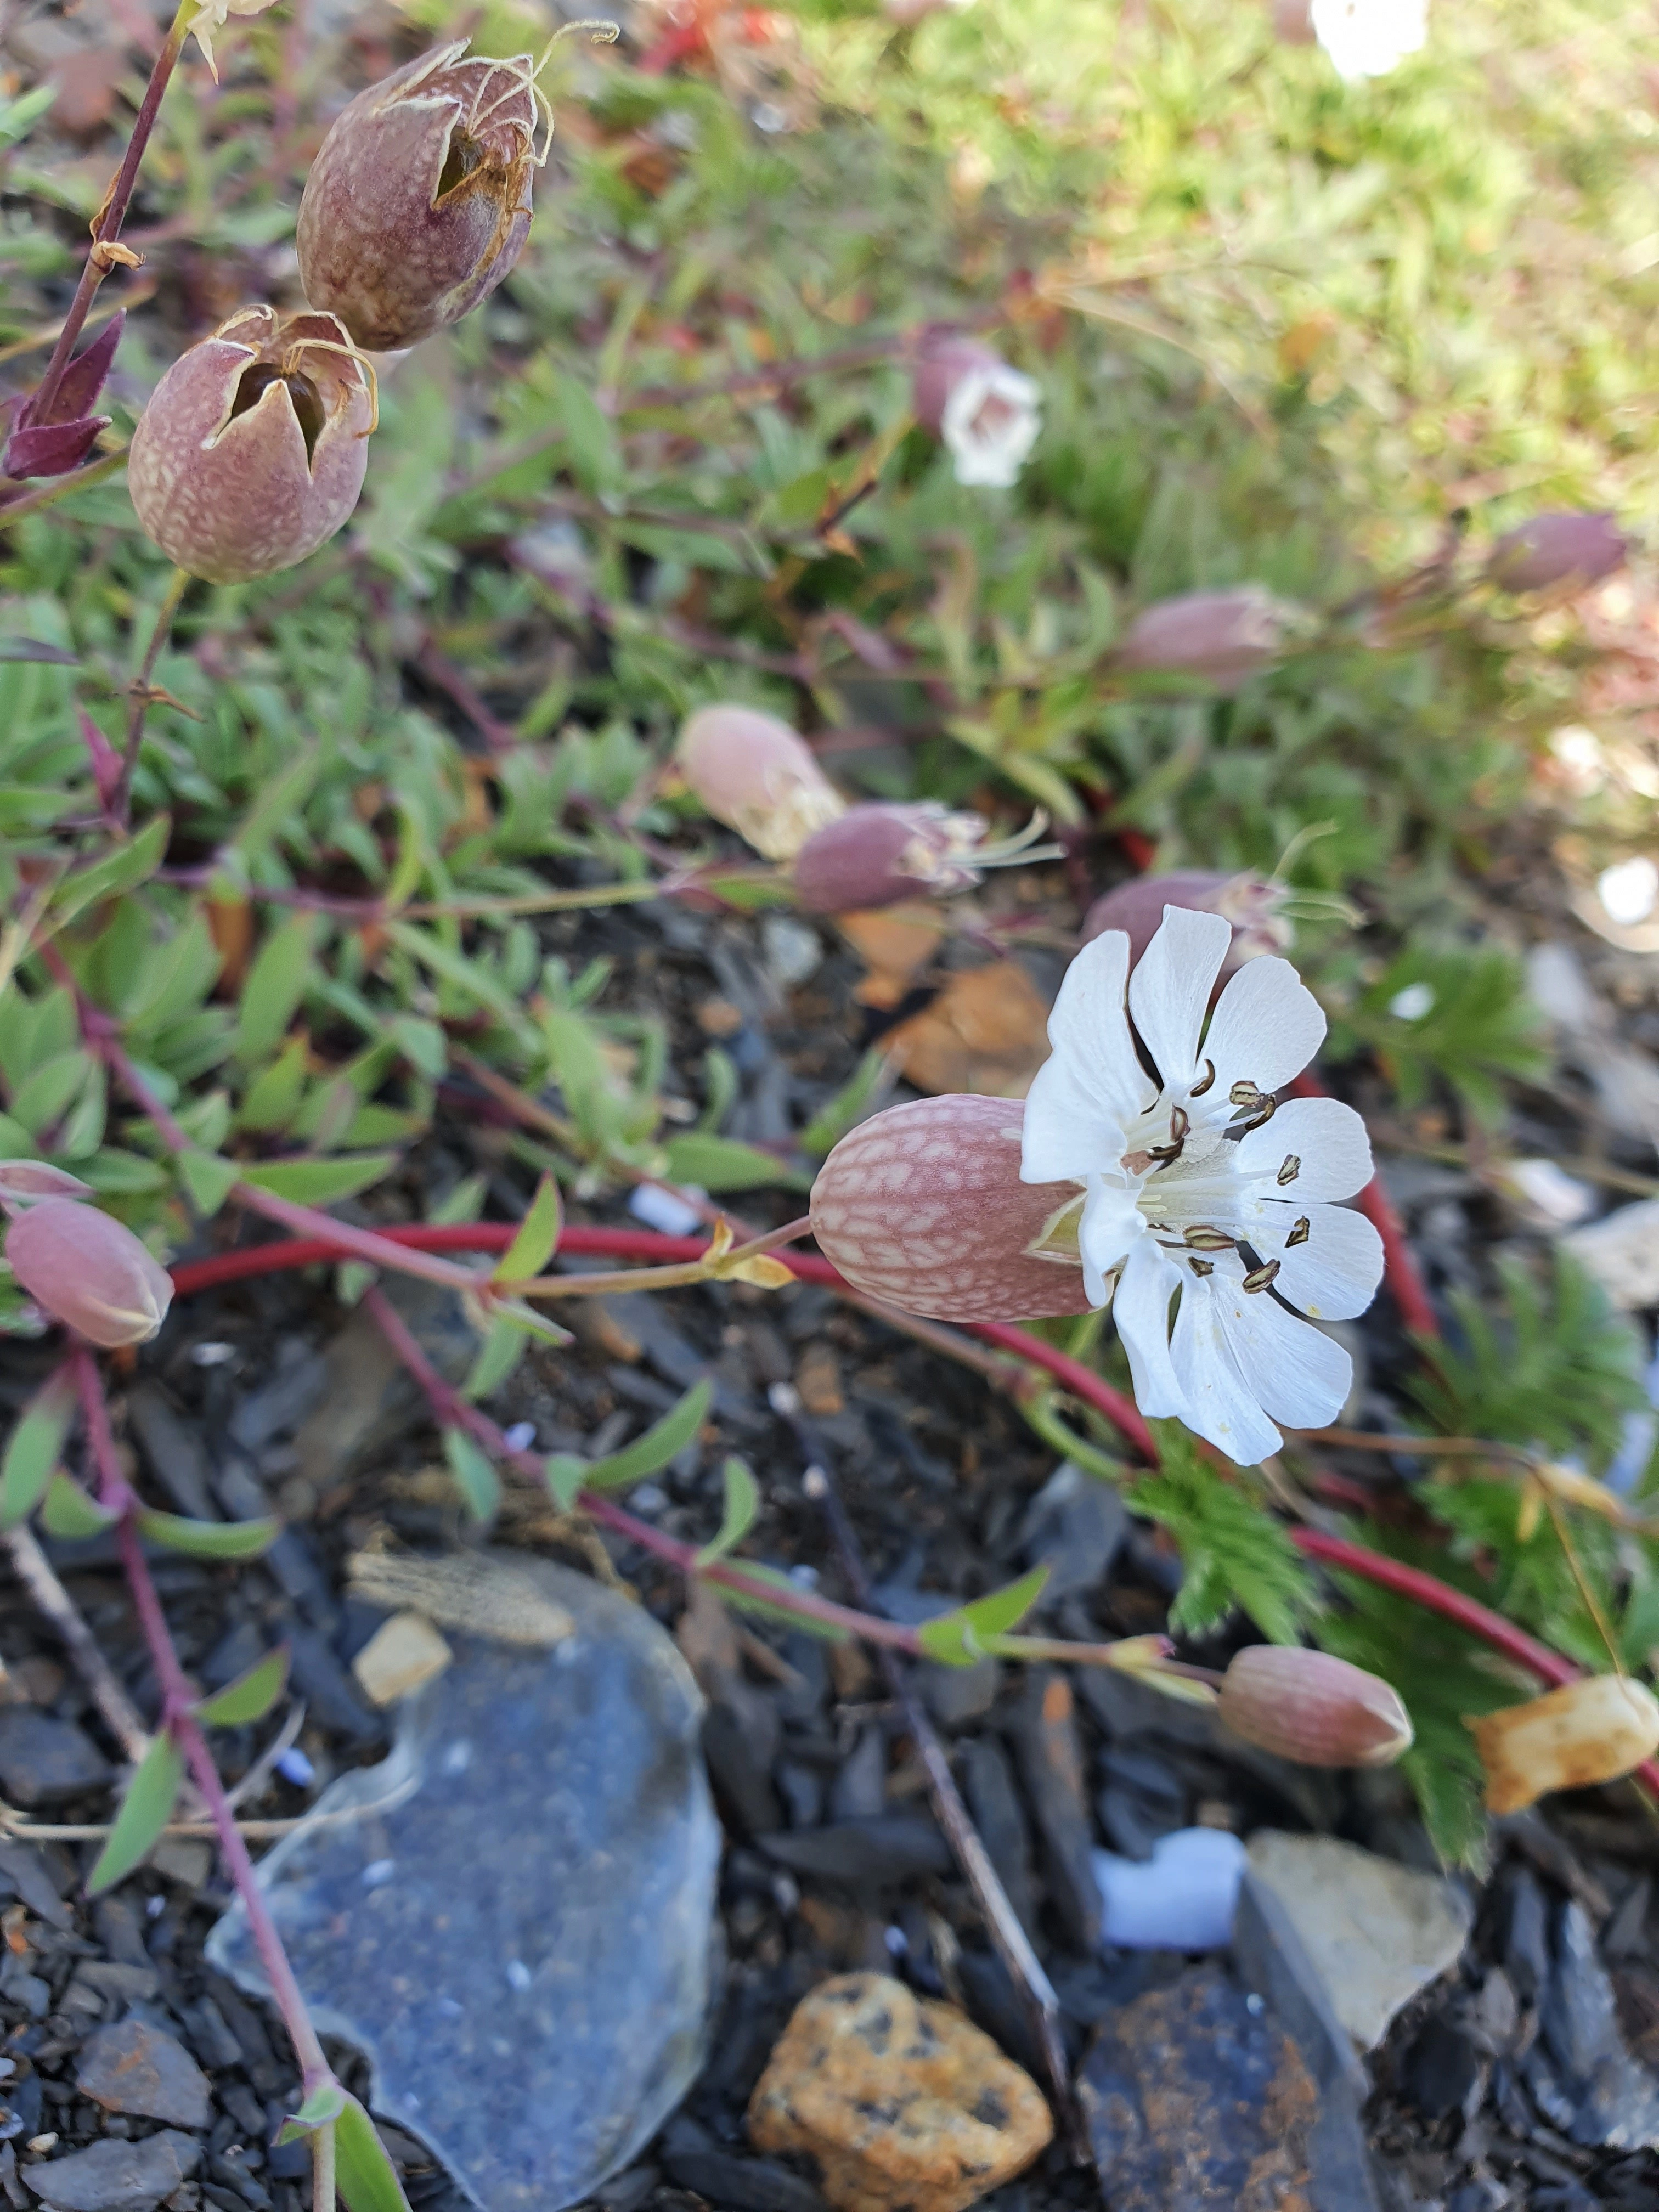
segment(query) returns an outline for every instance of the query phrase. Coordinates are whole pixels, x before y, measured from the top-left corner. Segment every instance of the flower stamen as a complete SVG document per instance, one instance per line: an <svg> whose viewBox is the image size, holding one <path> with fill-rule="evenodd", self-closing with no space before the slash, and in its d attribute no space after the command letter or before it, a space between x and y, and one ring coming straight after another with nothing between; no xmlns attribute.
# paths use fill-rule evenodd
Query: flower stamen
<svg viewBox="0 0 1659 2212"><path fill-rule="evenodd" d="M1281 1262L1274 1259L1247 1273L1243 1278L1243 1287L1246 1292L1261 1292L1269 1288L1280 1271Z"/></svg>
<svg viewBox="0 0 1659 2212"><path fill-rule="evenodd" d="M1286 1249L1308 1243L1310 1234L1310 1222L1309 1217L1299 1217L1285 1240Z"/></svg>
<svg viewBox="0 0 1659 2212"><path fill-rule="evenodd" d="M1206 1057L1204 1062L1206 1073L1202 1081L1191 1085L1188 1091L1189 1097L1195 1099L1205 1095L1214 1085L1216 1079L1216 1070L1212 1060Z"/></svg>
<svg viewBox="0 0 1659 2212"><path fill-rule="evenodd" d="M1189 1266L1194 1274L1200 1277L1206 1277L1214 1274L1214 1266L1212 1262L1203 1260L1194 1255L1189 1255L1188 1261Z"/></svg>
<svg viewBox="0 0 1659 2212"><path fill-rule="evenodd" d="M1301 1162L1299 1156L1288 1153L1277 1173L1276 1182L1280 1186L1285 1186L1296 1180L1300 1172Z"/></svg>
<svg viewBox="0 0 1659 2212"><path fill-rule="evenodd" d="M1224 1231L1208 1225L1199 1224L1187 1228L1184 1233L1184 1243L1190 1248L1204 1250L1233 1249L1236 1240Z"/></svg>

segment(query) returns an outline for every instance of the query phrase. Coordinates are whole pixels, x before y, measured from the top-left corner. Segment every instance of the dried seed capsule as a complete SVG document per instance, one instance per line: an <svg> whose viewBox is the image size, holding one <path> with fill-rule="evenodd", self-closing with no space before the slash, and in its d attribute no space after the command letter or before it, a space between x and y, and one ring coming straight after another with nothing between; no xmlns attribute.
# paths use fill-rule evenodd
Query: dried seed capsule
<svg viewBox="0 0 1659 2212"><path fill-rule="evenodd" d="M1085 943L1109 930L1125 931L1130 939L1130 965L1135 965L1162 922L1165 906L1219 914L1233 926L1233 939L1218 980L1224 980L1251 957L1287 951L1294 939L1293 928L1279 910L1289 895L1288 888L1247 871L1232 876L1193 871L1136 878L1114 888L1092 903L1085 915L1081 935Z"/></svg>
<svg viewBox="0 0 1659 2212"><path fill-rule="evenodd" d="M1570 583L1583 587L1618 570L1628 557L1629 542L1615 526L1612 514L1556 512L1537 515L1499 539L1490 556L1486 572L1504 589L1516 592L1535 591Z"/></svg>
<svg viewBox="0 0 1659 2212"><path fill-rule="evenodd" d="M1236 690L1245 680L1279 659L1290 641L1307 623L1306 612L1256 584L1182 594L1150 605L1136 616L1115 651L1116 665L1125 669L1194 677L1224 691Z"/></svg>
<svg viewBox="0 0 1659 2212"><path fill-rule="evenodd" d="M5 1255L19 1284L42 1310L95 1346L108 1347L142 1342L157 1334L173 1295L171 1277L132 1231L99 1208L67 1197L48 1197L29 1206L13 1220L6 1234Z"/></svg>
<svg viewBox="0 0 1659 2212"><path fill-rule="evenodd" d="M1392 1764L1412 1746L1412 1722L1397 1692L1384 1680L1328 1654L1300 1647L1258 1645L1237 1653L1225 1673L1219 1694L1219 1715L1235 1735L1302 1765L1339 1767L1377 1767Z"/></svg>
<svg viewBox="0 0 1659 2212"><path fill-rule="evenodd" d="M1468 1721L1486 1775L1486 1808L1496 1816L1522 1810L1551 1791L1584 1787L1617 1778L1631 1771L1659 1748L1659 1703L1643 1684L1615 1674L1589 1676L1528 1702Z"/></svg>
<svg viewBox="0 0 1659 2212"><path fill-rule="evenodd" d="M435 49L356 95L331 125L309 173L298 217L297 246L306 297L344 319L358 343L374 351L407 347L461 319L500 284L518 260L530 228L538 106L530 58L467 59L465 39Z"/></svg>
<svg viewBox="0 0 1659 2212"><path fill-rule="evenodd" d="M771 860L792 860L815 832L840 817L846 807L804 740L776 715L738 705L718 704L696 710L684 723L677 748L676 759L686 785L714 818L734 830L761 854Z"/></svg>
<svg viewBox="0 0 1659 2212"><path fill-rule="evenodd" d="M797 899L809 911L833 914L878 908L907 897L945 896L974 884L980 876L973 857L988 826L983 817L973 812L954 812L934 801L912 804L883 803L854 805L834 822L815 832L796 855L793 874Z"/></svg>
<svg viewBox="0 0 1659 2212"><path fill-rule="evenodd" d="M1082 1190L1073 1183L1028 1184L1019 1181L1024 1104L974 1095L950 1094L890 1108L853 1130L831 1151L813 1186L809 1209L821 1250L854 1287L915 1314L955 1321L992 1321L1079 1313L1089 1310L1074 1234Z"/></svg>
<svg viewBox="0 0 1659 2212"><path fill-rule="evenodd" d="M237 582L295 565L332 536L350 516L361 492L375 411L371 374L354 355L349 333L334 315L308 313L283 318L267 305L245 308L173 363L155 390L133 435L129 459L129 489L140 523L161 550L189 573L217 582Z"/></svg>

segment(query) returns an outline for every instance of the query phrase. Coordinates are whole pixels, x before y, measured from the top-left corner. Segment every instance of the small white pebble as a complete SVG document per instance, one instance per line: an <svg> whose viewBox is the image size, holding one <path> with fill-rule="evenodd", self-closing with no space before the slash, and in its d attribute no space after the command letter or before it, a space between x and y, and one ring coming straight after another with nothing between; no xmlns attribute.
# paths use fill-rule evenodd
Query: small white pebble
<svg viewBox="0 0 1659 2212"><path fill-rule="evenodd" d="M167 1900L164 1895L155 1894L147 1899L145 1909L147 1917L152 1919L158 1918L166 1909Z"/></svg>
<svg viewBox="0 0 1659 2212"><path fill-rule="evenodd" d="M666 1510L670 1503L667 1494L655 1483L647 1482L639 1485L629 1495L629 1503L633 1510L643 1516L650 1516Z"/></svg>
<svg viewBox="0 0 1659 2212"><path fill-rule="evenodd" d="M1103 1937L1107 1942L1127 1948L1152 1948L1194 1952L1218 1948L1229 1942L1247 1854L1239 1838L1218 1829L1192 1827L1161 1838L1150 1861L1139 1863L1099 1850L1092 1856L1103 1903Z"/></svg>
<svg viewBox="0 0 1659 2212"><path fill-rule="evenodd" d="M1389 1003L1389 1011L1395 1018L1407 1022L1416 1022L1424 1018L1432 1011L1436 1002L1436 994L1431 984L1420 980L1404 988Z"/></svg>
<svg viewBox="0 0 1659 2212"><path fill-rule="evenodd" d="M437 2008L445 2017L457 2019L464 2016L465 2008L459 2001L449 1996L441 1996L437 2001Z"/></svg>
<svg viewBox="0 0 1659 2212"><path fill-rule="evenodd" d="M811 1591L817 1588L820 1578L818 1571L810 1565L801 1564L788 1569L787 1579L794 1586L804 1590Z"/></svg>
<svg viewBox="0 0 1659 2212"><path fill-rule="evenodd" d="M883 1931L884 1947L890 1956L897 1960L907 1955L908 1948L908 1940L902 1929L895 1924L889 1924Z"/></svg>
<svg viewBox="0 0 1659 2212"><path fill-rule="evenodd" d="M1638 855L1605 869L1597 879L1597 895L1605 912L1615 924L1631 927L1649 919L1659 901L1659 868L1649 857Z"/></svg>
<svg viewBox="0 0 1659 2212"><path fill-rule="evenodd" d="M300 1788L309 1787L315 1780L315 1770L312 1762L304 1752L296 1747L291 1747L276 1760L276 1771L294 1786Z"/></svg>
<svg viewBox="0 0 1659 2212"><path fill-rule="evenodd" d="M533 1978L529 1968L521 1961L516 1959L508 1961L505 1969L506 1978L510 1986L521 1994L531 1988Z"/></svg>
<svg viewBox="0 0 1659 2212"><path fill-rule="evenodd" d="M191 1364L202 1368L211 1368L226 1363L236 1358L236 1347L228 1342L207 1340L193 1346L190 1354Z"/></svg>
<svg viewBox="0 0 1659 2212"><path fill-rule="evenodd" d="M473 1747L469 1741L461 1739L450 1745L445 1752L441 1764L441 1771L446 1776L453 1777L465 1773L470 1766L473 1754Z"/></svg>
<svg viewBox="0 0 1659 2212"><path fill-rule="evenodd" d="M633 1189L629 1200L629 1212L646 1226L668 1236L690 1236L696 1231L704 1218L699 1208L675 1188L656 1183L641 1183ZM698 1189L694 1194L700 1198L706 1195Z"/></svg>
<svg viewBox="0 0 1659 2212"><path fill-rule="evenodd" d="M392 1879L396 1870L396 1861L391 1858L385 1858L370 1863L362 1869L361 1879L364 1887L371 1888L381 1886Z"/></svg>
<svg viewBox="0 0 1659 2212"><path fill-rule="evenodd" d="M41 2134L29 2139L25 2146L27 2151L36 2155L43 2155L55 2148L59 2139L56 2131Z"/></svg>
<svg viewBox="0 0 1659 2212"><path fill-rule="evenodd" d="M1506 1181L1552 1225L1569 1227L1586 1218L1596 1207L1596 1194L1591 1186L1565 1173L1552 1159L1540 1157L1513 1160L1507 1164Z"/></svg>
<svg viewBox="0 0 1659 2212"><path fill-rule="evenodd" d="M537 1434L536 1425L528 1419L514 1424L505 1431L505 1443L513 1451L525 1451L532 1448L536 1442Z"/></svg>

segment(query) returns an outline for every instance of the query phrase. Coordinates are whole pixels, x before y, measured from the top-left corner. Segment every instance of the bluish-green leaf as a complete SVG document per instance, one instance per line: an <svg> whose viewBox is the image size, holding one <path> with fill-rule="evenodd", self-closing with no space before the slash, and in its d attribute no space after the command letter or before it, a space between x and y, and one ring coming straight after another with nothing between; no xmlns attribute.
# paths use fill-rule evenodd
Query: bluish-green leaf
<svg viewBox="0 0 1659 2212"><path fill-rule="evenodd" d="M260 1557L283 1531L281 1521L270 1516L230 1522L208 1522L146 1509L136 1516L141 1534L166 1548L210 1559L240 1561Z"/></svg>
<svg viewBox="0 0 1659 2212"><path fill-rule="evenodd" d="M52 1476L41 1507L41 1522L48 1534L64 1540L83 1540L96 1537L115 1524L118 1516L94 1502L78 1485L60 1470Z"/></svg>
<svg viewBox="0 0 1659 2212"><path fill-rule="evenodd" d="M167 815L157 814L129 841L87 866L65 877L52 896L49 910L55 921L60 925L94 902L130 891L146 880L161 863L169 839L172 822Z"/></svg>
<svg viewBox="0 0 1659 2212"><path fill-rule="evenodd" d="M556 1248L562 1224L562 1207L558 1182L548 1173L542 1177L534 1199L513 1241L493 1271L492 1279L502 1283L527 1281L540 1273Z"/></svg>
<svg viewBox="0 0 1659 2212"><path fill-rule="evenodd" d="M302 1000L314 963L314 948L323 918L318 914L302 911L293 914L266 939L252 964L240 994L234 1051L235 1059L245 1066L255 1066L278 1045Z"/></svg>
<svg viewBox="0 0 1659 2212"><path fill-rule="evenodd" d="M333 2124L336 2138L336 2179L349 2212L410 2212L395 2170L368 2112L356 2099L349 2098Z"/></svg>
<svg viewBox="0 0 1659 2212"><path fill-rule="evenodd" d="M347 2094L337 2081L331 2079L315 2087L295 2112L286 2119L276 2138L278 2143L290 2142L336 2120L347 2103Z"/></svg>
<svg viewBox="0 0 1659 2212"><path fill-rule="evenodd" d="M736 1140L693 1131L669 1138L664 1146L666 1163L665 1179L676 1183L695 1185L712 1193L774 1187L805 1190L810 1188L811 1178L797 1169L787 1166L771 1155Z"/></svg>
<svg viewBox="0 0 1659 2212"><path fill-rule="evenodd" d="M10 1528L24 1521L43 1498L57 1466L76 1405L76 1389L68 1367L57 1369L29 1401L14 1428L0 1467L0 1528Z"/></svg>
<svg viewBox="0 0 1659 2212"><path fill-rule="evenodd" d="M971 1666L988 1656L985 1639L1010 1632L1036 1604L1049 1576L1046 1565L1034 1570L1013 1583L918 1626L918 1640L929 1658L948 1665Z"/></svg>
<svg viewBox="0 0 1659 2212"><path fill-rule="evenodd" d="M275 1705L285 1686L289 1668L288 1648L279 1647L227 1686L197 1705L195 1711L197 1719L206 1726L240 1726L259 1719Z"/></svg>
<svg viewBox="0 0 1659 2212"><path fill-rule="evenodd" d="M294 1203L312 1206L326 1205L356 1194L386 1175L398 1163L397 1153L380 1153L270 1162L243 1167L242 1178L251 1184Z"/></svg>
<svg viewBox="0 0 1659 2212"><path fill-rule="evenodd" d="M198 1213L208 1219L218 1213L242 1172L237 1164L214 1153L191 1150L178 1154L175 1164L179 1177Z"/></svg>
<svg viewBox="0 0 1659 2212"><path fill-rule="evenodd" d="M500 1509L502 1486L496 1470L477 1443L464 1431L453 1426L444 1430L444 1449L447 1460L471 1516L481 1523L493 1521Z"/></svg>
<svg viewBox="0 0 1659 2212"><path fill-rule="evenodd" d="M528 1344L527 1333L513 1319L496 1316L462 1385L462 1394L470 1402L480 1402L501 1386L519 1364Z"/></svg>
<svg viewBox="0 0 1659 2212"><path fill-rule="evenodd" d="M182 1783L185 1765L183 1752L169 1734L155 1736L135 1771L110 1833L87 1881L87 1893L94 1896L119 1881L147 1856L172 1816Z"/></svg>
<svg viewBox="0 0 1659 2212"><path fill-rule="evenodd" d="M712 1397L712 1384L704 1380L694 1385L661 1419L623 1450L584 1465L580 1486L599 1491L626 1487L666 1467L696 1437L706 1419Z"/></svg>
<svg viewBox="0 0 1659 2212"><path fill-rule="evenodd" d="M714 1538L697 1553L695 1566L705 1570L732 1551L752 1526L760 1508L760 1492L752 1475L742 1461L733 1456L727 1459L724 1466L724 1508L721 1525Z"/></svg>

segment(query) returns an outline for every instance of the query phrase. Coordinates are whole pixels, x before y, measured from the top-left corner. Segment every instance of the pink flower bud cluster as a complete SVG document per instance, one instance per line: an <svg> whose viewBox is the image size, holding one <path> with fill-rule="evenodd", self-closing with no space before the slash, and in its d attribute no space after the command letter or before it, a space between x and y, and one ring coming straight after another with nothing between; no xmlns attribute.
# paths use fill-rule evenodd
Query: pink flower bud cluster
<svg viewBox="0 0 1659 2212"><path fill-rule="evenodd" d="M86 1185L64 1172L35 1161L0 1162L0 1207L9 1218L3 1255L17 1283L45 1313L92 1344L106 1348L143 1342L157 1334L173 1295L171 1277L134 1233L97 1206L82 1202L92 1194Z"/></svg>

